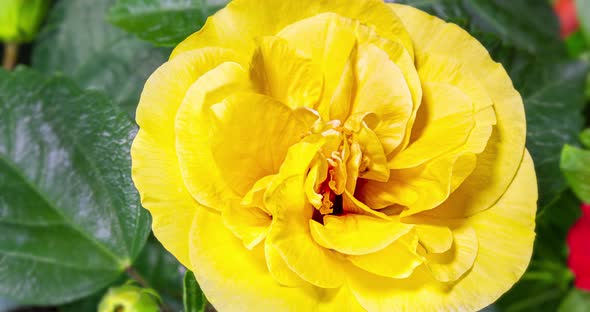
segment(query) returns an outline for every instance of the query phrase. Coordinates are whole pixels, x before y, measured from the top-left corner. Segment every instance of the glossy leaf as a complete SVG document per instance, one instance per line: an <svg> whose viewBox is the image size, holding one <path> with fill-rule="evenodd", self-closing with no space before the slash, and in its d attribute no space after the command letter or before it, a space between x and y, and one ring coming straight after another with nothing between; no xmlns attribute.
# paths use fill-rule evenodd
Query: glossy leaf
<svg viewBox="0 0 590 312"><path fill-rule="evenodd" d="M583 112L585 83L588 72L588 64L580 61L561 61L539 60L531 62L529 58L524 64L519 61L510 63L509 71L517 88L524 98L527 121L527 146L534 160L539 186L539 207L542 208L556 199L567 187L566 183L560 172L559 166L561 150L564 144L575 144L578 140L578 135L584 124ZM526 59L526 55L520 57Z"/></svg>
<svg viewBox="0 0 590 312"><path fill-rule="evenodd" d="M585 312L590 311L590 291L579 290L574 288L569 293L560 306L557 312Z"/></svg>
<svg viewBox="0 0 590 312"><path fill-rule="evenodd" d="M34 48L32 62L35 68L45 73L61 72L71 77L80 85L85 88L103 90L116 103L122 106L130 115L134 115L135 110L143 85L151 73L167 59L170 50L162 49L157 49L110 24L106 20L106 12L115 0L86 1L72 0L61 0L55 4Z"/></svg>
<svg viewBox="0 0 590 312"><path fill-rule="evenodd" d="M175 46L191 34L199 30L204 24L208 16L214 13L226 4L229 1L221 0L119 0L111 8L108 15L108 20L115 25L127 31L136 35L140 38L149 41L158 46Z"/></svg>
<svg viewBox="0 0 590 312"><path fill-rule="evenodd" d="M207 300L201 290L195 278L193 273L191 271L187 271L184 277L183 299L185 312L204 312L207 305Z"/></svg>
<svg viewBox="0 0 590 312"><path fill-rule="evenodd" d="M136 129L123 112L98 93L83 92L71 81L63 77L45 79L31 70L22 69L12 73L0 71L0 261L0 294L25 303L40 304L54 304L66 302L88 295L106 286L117 278L126 267L132 263L141 250L149 233L149 214L140 206L139 197L131 181L129 148Z"/></svg>
<svg viewBox="0 0 590 312"><path fill-rule="evenodd" d="M590 150L583 150L566 144L562 151L561 158L561 169L566 178L568 183L576 194L582 201L587 203L590 202Z"/></svg>
<svg viewBox="0 0 590 312"><path fill-rule="evenodd" d="M411 5L436 15L448 21L452 20L454 23L462 24L461 20L478 28L482 31L491 33L501 38L504 43L514 46L522 50L534 53L545 53L549 50L557 50L561 49L559 42L559 23L548 1L512 0L508 1L504 0L390 0L387 2L397 2Z"/></svg>

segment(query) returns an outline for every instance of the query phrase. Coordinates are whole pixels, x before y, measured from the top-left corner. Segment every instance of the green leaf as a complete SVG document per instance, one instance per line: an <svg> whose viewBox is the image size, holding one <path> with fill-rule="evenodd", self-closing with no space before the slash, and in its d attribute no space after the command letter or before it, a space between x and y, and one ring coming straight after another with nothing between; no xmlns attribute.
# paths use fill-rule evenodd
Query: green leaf
<svg viewBox="0 0 590 312"><path fill-rule="evenodd" d="M585 312L590 311L590 292L576 289L574 287L569 293L562 303L559 307L558 312Z"/></svg>
<svg viewBox="0 0 590 312"><path fill-rule="evenodd" d="M50 14L47 24L41 32L33 51L32 63L35 68L45 73L61 72L73 78L83 88L102 90L116 103L122 106L129 114L133 115L144 83L152 72L160 65L166 61L169 51L165 49L156 49L149 44L139 40L106 22L106 12L115 0L88 1L70 0L62 0L57 2Z"/></svg>
<svg viewBox="0 0 590 312"><path fill-rule="evenodd" d="M482 31L491 33L501 38L504 43L532 53L545 53L549 50L555 51L563 48L560 43L559 30L559 23L548 1L513 0L437 0L389 0L389 2L397 2L411 5L426 11L448 21L452 21L463 26L461 20L468 22Z"/></svg>
<svg viewBox="0 0 590 312"><path fill-rule="evenodd" d="M145 247L134 264L134 266L137 270L148 283L150 287L154 289L159 293L166 304L171 307L174 311L178 311L182 309L183 290L182 286L184 274L186 270L176 259L176 258L167 251L164 248L154 237L150 237Z"/></svg>
<svg viewBox="0 0 590 312"><path fill-rule="evenodd" d="M586 148L590 149L590 128L586 128L588 129L583 130L580 135L579 138L582 143Z"/></svg>
<svg viewBox="0 0 590 312"><path fill-rule="evenodd" d="M590 151L580 149L569 145L565 145L562 151L561 158L561 169L568 183L577 196L584 202L590 202Z"/></svg>
<svg viewBox="0 0 590 312"><path fill-rule="evenodd" d="M585 38L581 31L578 30L570 35L565 39L565 43L567 48L568 53L571 57L576 58L578 57L588 50L588 46Z"/></svg>
<svg viewBox="0 0 590 312"><path fill-rule="evenodd" d="M527 146L534 160L539 187L539 207L544 208L558 197L567 187L559 168L561 150L564 144L575 144L578 140L578 135L584 124L583 112L585 83L589 68L587 63L579 61L552 61L541 59L533 61L525 55L520 55L517 59L508 64L509 72L517 89L523 97L526 112L527 124Z"/></svg>
<svg viewBox="0 0 590 312"><path fill-rule="evenodd" d="M575 0L575 5L577 17L580 24L581 31L586 39L586 41L590 42L590 0Z"/></svg>
<svg viewBox="0 0 590 312"><path fill-rule="evenodd" d="M195 278L193 273L191 271L187 271L184 277L184 286L183 293L184 311L187 312L204 312L207 305L207 300L201 290Z"/></svg>
<svg viewBox="0 0 590 312"><path fill-rule="evenodd" d="M139 197L131 181L129 148L137 129L125 114L100 94L93 92L83 92L71 81L63 77L46 79L31 70L22 69L12 73L0 71L0 160L0 260L2 267L0 281L0 294L29 304L57 304L83 297L103 288L117 278L125 268L132 263L141 250L149 233L149 214L140 206Z"/></svg>
<svg viewBox="0 0 590 312"><path fill-rule="evenodd" d="M70 303L65 304L59 307L58 312L85 312L96 311L99 304L101 300L106 293L107 290L105 289L91 295Z"/></svg>
<svg viewBox="0 0 590 312"><path fill-rule="evenodd" d="M140 38L149 41L158 46L175 46L191 34L199 30L204 24L207 18L225 5L229 1L223 0L119 0L111 8L108 15L108 20L115 25L127 31L136 35Z"/></svg>

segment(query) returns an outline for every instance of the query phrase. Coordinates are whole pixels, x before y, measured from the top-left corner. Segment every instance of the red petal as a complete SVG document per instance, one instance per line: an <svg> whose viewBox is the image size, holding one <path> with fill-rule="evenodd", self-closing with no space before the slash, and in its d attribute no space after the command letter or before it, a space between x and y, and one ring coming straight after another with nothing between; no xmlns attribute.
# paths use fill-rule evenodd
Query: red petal
<svg viewBox="0 0 590 312"><path fill-rule="evenodd" d="M562 37L566 37L570 34L574 32L579 28L579 24L576 13L576 9L575 4L573 0L559 0L554 4L554 9L559 18L561 27L561 33Z"/></svg>
<svg viewBox="0 0 590 312"><path fill-rule="evenodd" d="M567 241L570 250L570 254L568 260L568 265L573 272L576 278L576 282L575 283L578 288L590 290L590 205L582 205L583 215L570 230L568 234Z"/></svg>

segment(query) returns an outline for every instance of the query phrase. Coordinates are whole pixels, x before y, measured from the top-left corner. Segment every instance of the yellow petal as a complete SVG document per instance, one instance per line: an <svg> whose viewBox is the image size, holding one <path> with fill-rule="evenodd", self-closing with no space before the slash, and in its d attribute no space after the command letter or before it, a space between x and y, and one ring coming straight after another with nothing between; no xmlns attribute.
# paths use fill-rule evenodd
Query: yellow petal
<svg viewBox="0 0 590 312"><path fill-rule="evenodd" d="M310 283L319 287L334 288L343 284L342 266L343 262L335 253L320 246L313 240L309 228L309 222L315 209L307 200L304 189L304 179L314 159L318 156L323 142L314 143L302 142L294 145L290 148L287 156L278 174L269 187L265 194L265 205L272 212L273 218L271 229L267 237L267 244L271 244L285 261L288 266L303 279Z"/></svg>
<svg viewBox="0 0 590 312"><path fill-rule="evenodd" d="M335 250L341 253L352 255L360 255L375 252L384 248L402 236L408 233L413 227L413 225L401 223L399 220L384 220L369 216L352 214L342 215L343 216L328 215L323 217L323 225L313 220L309 220L310 224L311 235L318 244L326 248Z"/></svg>
<svg viewBox="0 0 590 312"><path fill-rule="evenodd" d="M269 273L265 259L263 247L259 246L252 250L248 250L243 246L242 242L226 229L219 215L203 207L196 210L196 215L190 235L190 250L191 268L201 288L216 309L222 311L245 311L249 310L266 311L307 311L315 308L319 296L311 285L293 288L281 286Z"/></svg>
<svg viewBox="0 0 590 312"><path fill-rule="evenodd" d="M201 203L214 208L224 208L233 204L236 196L240 198L245 195L259 178L276 173L285 157L289 146L300 140L306 129L304 123L300 121L289 107L269 97L252 93L242 93L233 95L207 109L199 106L199 93L207 89L198 82L191 90L195 90L195 97L188 95L179 112L176 125L178 154L186 185L193 196ZM203 85L214 83L214 79L202 81Z"/></svg>
<svg viewBox="0 0 590 312"><path fill-rule="evenodd" d="M260 93L268 95L285 104L292 108L303 107L307 107L314 108L320 97L322 92L322 85L323 81L320 72L310 60L298 55L295 50L291 48L286 40L276 37L266 37L261 40L260 45L255 52L252 61L250 69L251 79L256 90Z"/></svg>
<svg viewBox="0 0 590 312"><path fill-rule="evenodd" d="M441 253L445 252L451 248L453 244L453 233L447 226L427 225L418 224L415 226L415 230L419 238L421 245L425 248L427 252L432 253Z"/></svg>
<svg viewBox="0 0 590 312"><path fill-rule="evenodd" d="M290 268L288 266L276 248L272 244L267 241L264 246L265 253L265 257L268 268L271 275L276 281L282 285L293 287L297 287L306 286L307 282L302 279Z"/></svg>
<svg viewBox="0 0 590 312"><path fill-rule="evenodd" d="M264 193L276 175L269 175L262 178L255 182L255 183L245 196L242 198L241 205L248 207L257 207L266 212L270 215L271 214L268 210L264 205Z"/></svg>
<svg viewBox="0 0 590 312"><path fill-rule="evenodd" d="M207 112L211 105L222 101L234 91L248 90L250 88L247 73L238 63L226 62L211 70L198 79L188 90L178 110L176 118L176 151L184 183L192 196L201 204L217 210L222 210L226 207L238 205L242 194L237 193L235 189L230 188L226 179L218 169L210 149L211 140L208 134L212 126L210 121L203 112ZM203 176L208 176L205 183Z"/></svg>
<svg viewBox="0 0 590 312"><path fill-rule="evenodd" d="M406 278L411 275L415 268L422 264L422 258L415 252L418 245L418 238L415 233L410 232L392 243L386 247L373 253L362 255L353 255L347 256L348 260L358 267L366 271L382 276L392 278Z"/></svg>
<svg viewBox="0 0 590 312"><path fill-rule="evenodd" d="M478 252L478 242L476 233L470 226L465 226L453 230L453 244L450 250L443 253L429 253L425 255L426 262L427 266L437 280L444 282L456 281L472 267Z"/></svg>
<svg viewBox="0 0 590 312"><path fill-rule="evenodd" d="M354 31L348 25L347 21L343 18L335 14L329 13L324 13L294 23L287 26L278 33L277 36L285 39L302 54L311 59L320 66L324 80L324 91L322 100L327 106L332 98L335 90L341 80L341 76L345 78L350 78L350 75L342 76L343 71L347 65L352 50L356 42L356 37ZM327 116L323 109L320 109L322 115ZM343 109L349 105L340 105Z"/></svg>
<svg viewBox="0 0 590 312"><path fill-rule="evenodd" d="M317 192L320 185L322 183L326 180L328 171L328 165L326 161L316 161L306 178L304 186L308 201L316 208L319 210L322 204L323 195Z"/></svg>
<svg viewBox="0 0 590 312"><path fill-rule="evenodd" d="M409 168L417 166L459 147L466 143L475 125L472 102L461 90L448 84L436 83L426 83L423 87L423 102L418 112L418 116L412 132L412 141L408 147L392 158L389 164L391 169Z"/></svg>
<svg viewBox="0 0 590 312"><path fill-rule="evenodd" d="M389 180L390 170L387 163L386 154L384 150L384 146L380 143L381 138L373 130L369 128L365 122L361 122L360 129L352 135L353 141L360 143L358 144L364 148L363 156L367 158L368 164L365 168L359 169L362 170L358 173L360 178L384 182Z"/></svg>
<svg viewBox="0 0 590 312"><path fill-rule="evenodd" d="M316 286L326 288L333 288L341 286L345 280L342 271L342 261L335 252L326 249L318 245L312 238L309 228L309 221L315 208L306 202L303 190L303 175L295 175L287 178L277 183L268 196L266 202L273 212L273 221L267 239L267 243L272 245L282 257L288 266L303 279Z"/></svg>
<svg viewBox="0 0 590 312"><path fill-rule="evenodd" d="M137 111L136 119L140 129L135 139L131 150L132 158L132 172L133 180L140 193L143 206L152 213L152 227L156 236L170 252L176 256L183 265L189 265L188 247L188 231L194 215L196 204L186 189L181 174L175 150L174 121L178 109L187 90L202 74L224 62L232 60L235 56L231 51L215 48L208 48L193 51L164 64L148 79L144 88Z"/></svg>
<svg viewBox="0 0 590 312"><path fill-rule="evenodd" d="M379 60L375 59L375 63L387 61L386 67L381 66L375 75L386 77L385 82L394 79L402 83L378 84L379 89L385 89L387 94L393 93L397 98L395 102L405 102L400 107L405 108L409 107L411 114L409 123L404 123L402 129L391 133L384 132L380 135L386 144L385 149L388 154L402 140L398 137L411 128L411 124L420 103L421 92L419 79L411 55L399 41L391 41L381 37L371 28L354 21L332 13L324 13L295 23L286 27L277 35L286 39L300 51L322 65L325 79L325 86L323 100L318 110L325 119L335 119L344 120L351 111L352 101L356 92L355 83L357 79L355 72L361 73L373 70L366 67L366 58L361 59L357 64L358 54L356 49L355 40L361 45L375 47L385 57ZM407 95L405 86L409 87L410 95L409 100L399 98ZM373 95L380 94L379 90L364 91ZM359 77L359 81L366 85L366 77ZM392 66L394 71L393 76L384 71L389 71ZM392 109L396 107L382 104L381 107ZM380 102L372 99L366 103L372 104ZM391 101L391 97L384 96L386 102ZM381 82L380 80L371 78L372 81ZM389 135L393 141L388 143Z"/></svg>
<svg viewBox="0 0 590 312"><path fill-rule="evenodd" d="M386 155L392 151L401 143L405 133L407 123L411 116L413 108L412 95L401 69L391 61L386 53L373 45L359 45L354 72L356 80L355 93L348 96L354 99L351 109L351 115L362 113L374 113L379 122L374 126L373 130L380 140L383 146ZM331 105L343 105L343 103L337 102Z"/></svg>
<svg viewBox="0 0 590 312"><path fill-rule="evenodd" d="M452 284L452 290L436 281L426 267L418 267L409 278L400 280L385 278L365 273L361 270L347 269L348 282L355 296L364 308L370 311L402 311L415 310L416 302L420 302L420 309L426 311L445 311L449 310L466 311L477 311L487 306L496 300L511 287L522 275L528 266L533 248L537 193L536 180L532 160L527 153L514 180L506 192L494 206L465 220L465 224L471 227L475 231L479 244L478 253L472 268L460 279Z"/></svg>
<svg viewBox="0 0 590 312"><path fill-rule="evenodd" d="M387 220L392 220L389 216L380 211L375 210L368 206L363 202L359 200L349 192L346 190L343 195L343 211L349 213L357 214L362 215L366 215L384 219Z"/></svg>
<svg viewBox="0 0 590 312"><path fill-rule="evenodd" d="M261 0L235 0L207 20L205 26L198 32L190 36L177 46L171 56L176 57L184 52L207 46L216 46L230 48L248 55L255 49L254 39L264 36L277 34L283 28L300 20L328 12L332 12L347 18L355 20L374 29L380 36L393 41L400 41L413 57L413 48L412 43L401 21L392 10L388 10L385 4L378 0L364 0L352 2L345 0L335 0L318 2L314 0L288 1Z"/></svg>
<svg viewBox="0 0 590 312"><path fill-rule="evenodd" d="M463 173L468 169L473 169L476 161L475 155L471 154L451 155L447 157L441 157L414 168L392 170L390 180L384 183L367 180L360 180L357 186L357 197L373 209L381 209L396 203L409 208L401 213L403 217L435 208L447 199L452 190L453 183L457 183L454 173L459 172Z"/></svg>
<svg viewBox="0 0 590 312"><path fill-rule="evenodd" d="M497 122L484 152L478 156L477 165L473 172L465 181L445 202L441 208L435 211L440 216L468 216L491 207L505 191L509 185L522 159L525 141L526 126L524 112L524 107L519 93L515 90L509 77L502 65L494 62L485 48L465 31L453 24L448 24L441 20L408 6L389 4L403 21L409 31L417 50L426 53L461 60L461 65L475 77L485 89L492 101L496 115Z"/></svg>
<svg viewBox="0 0 590 312"><path fill-rule="evenodd" d="M271 221L271 216L263 210L257 207L246 207L238 205L234 206L231 206L222 211L222 215L224 224L235 235L243 241L245 248L252 249L262 241L266 236L270 227Z"/></svg>

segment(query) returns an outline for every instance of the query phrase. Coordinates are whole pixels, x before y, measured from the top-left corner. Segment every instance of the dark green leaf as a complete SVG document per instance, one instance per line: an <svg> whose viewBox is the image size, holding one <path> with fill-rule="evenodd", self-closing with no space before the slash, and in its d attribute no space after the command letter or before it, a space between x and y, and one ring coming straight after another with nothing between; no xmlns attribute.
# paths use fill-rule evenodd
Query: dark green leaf
<svg viewBox="0 0 590 312"><path fill-rule="evenodd" d="M55 304L70 301L91 294L112 282L139 254L149 233L149 215L141 207L130 176L130 145L136 129L125 114L100 94L81 91L74 83L63 77L45 79L31 70L20 70L14 73L0 72L0 260L2 267L0 274L0 294L28 303L41 304Z"/></svg>
<svg viewBox="0 0 590 312"><path fill-rule="evenodd" d="M176 258L163 248L163 246L153 237L148 240L146 245L134 265L137 270L148 283L150 287L154 289L159 293L166 304L171 307L174 311L178 311L182 309L183 286L182 286L184 274L186 270L176 259Z"/></svg>
<svg viewBox="0 0 590 312"><path fill-rule="evenodd" d="M556 311L559 304L565 293L562 289L556 288L554 284L548 281L540 281L534 278L530 279L529 280L526 274L511 290L502 297L500 299L496 304L500 311L507 312L528 312L551 311ZM546 278L554 278L549 276Z"/></svg>
<svg viewBox="0 0 590 312"><path fill-rule="evenodd" d="M151 42L160 46L175 46L191 34L199 30L204 24L208 16L209 16L225 5L229 1L223 0L118 0L109 12L108 18L110 22L131 33L135 34L140 38Z"/></svg>
<svg viewBox="0 0 590 312"><path fill-rule="evenodd" d="M559 39L559 26L558 21L548 1L528 0L400 0L388 2L396 2L408 4L429 12L448 21L452 21L464 27L462 24L469 24L477 27L482 31L491 33L501 38L503 42L532 53L545 53L549 50L557 50L562 49Z"/></svg>
<svg viewBox="0 0 590 312"><path fill-rule="evenodd" d="M154 48L147 43L141 41L105 21L105 13L115 0L88 1L70 0L60 0L54 7L34 49L32 63L35 68L45 73L61 72L71 77L82 87L93 89L104 90L112 100L122 106L129 114L133 115L137 104L142 87L149 75L167 59L168 50Z"/></svg>
<svg viewBox="0 0 590 312"><path fill-rule="evenodd" d="M573 288L569 293L560 306L558 312L585 312L590 311L590 292L577 289Z"/></svg>
<svg viewBox="0 0 590 312"><path fill-rule="evenodd" d="M193 273L191 271L187 271L184 277L184 289L183 293L184 311L187 312L204 312L207 305L207 300L201 290L195 278Z"/></svg>
<svg viewBox="0 0 590 312"><path fill-rule="evenodd" d="M580 149L569 145L565 145L562 151L561 158L561 169L568 183L577 196L584 202L590 202L590 151Z"/></svg>
<svg viewBox="0 0 590 312"><path fill-rule="evenodd" d="M588 128L581 132L580 137L579 135L580 140L585 147L589 149L590 149L590 128Z"/></svg>
<svg viewBox="0 0 590 312"><path fill-rule="evenodd" d="M565 181L561 175L559 166L561 150L564 144L572 144L578 141L578 135L584 124L583 116L584 92L586 77L588 73L588 64L579 61L551 62L544 60L538 60L530 63L530 57L526 64L520 63L513 63L508 67L513 81L523 97L525 105L527 124L527 146L534 160L539 186L539 207L543 208L557 197L566 187Z"/></svg>
<svg viewBox="0 0 590 312"><path fill-rule="evenodd" d="M85 297L79 300L63 305L59 307L59 312L87 312L96 311L99 303L105 294L107 290L106 289L93 294L91 296Z"/></svg>

